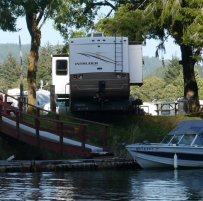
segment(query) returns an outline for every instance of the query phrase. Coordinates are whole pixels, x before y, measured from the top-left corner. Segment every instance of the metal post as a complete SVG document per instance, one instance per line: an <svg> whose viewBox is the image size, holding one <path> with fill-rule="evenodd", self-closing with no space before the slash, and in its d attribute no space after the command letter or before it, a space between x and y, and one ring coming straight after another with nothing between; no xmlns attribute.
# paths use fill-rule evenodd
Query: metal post
<svg viewBox="0 0 203 201"><path fill-rule="evenodd" d="M56 112L56 101L55 98L56 100L55 93L55 85L51 85L50 88L50 107L52 112Z"/></svg>
<svg viewBox="0 0 203 201"><path fill-rule="evenodd" d="M4 103L4 114L8 113L7 112L7 94L5 94Z"/></svg>
<svg viewBox="0 0 203 201"><path fill-rule="evenodd" d="M19 34L19 40L20 54L20 62L21 68L20 83L20 97L21 101L23 101L24 95L23 79L23 71L22 60L22 56L21 43L21 39Z"/></svg>
<svg viewBox="0 0 203 201"><path fill-rule="evenodd" d="M23 122L23 103L21 99L22 98L18 98L19 114L20 112L19 117L19 121L22 122Z"/></svg>
<svg viewBox="0 0 203 201"><path fill-rule="evenodd" d="M85 146L86 138L85 133L86 129L85 125L80 125L79 131L80 130L81 141L82 149L85 156Z"/></svg>
<svg viewBox="0 0 203 201"><path fill-rule="evenodd" d="M20 118L20 113L17 109L16 111L16 127L17 137L18 141L20 137L20 124L19 126Z"/></svg>
<svg viewBox="0 0 203 201"><path fill-rule="evenodd" d="M105 126L104 130L103 139L103 151L107 151L108 147L108 141L107 143L108 135L108 130L109 126Z"/></svg>
<svg viewBox="0 0 203 201"><path fill-rule="evenodd" d="M40 137L39 133L40 127L40 122L37 116L35 119L35 126L36 132L37 146L41 147L40 146Z"/></svg>
<svg viewBox="0 0 203 201"><path fill-rule="evenodd" d="M4 96L0 95L0 130L2 127L2 120L3 106L3 97Z"/></svg>
<svg viewBox="0 0 203 201"><path fill-rule="evenodd" d="M60 122L60 153L63 154L63 122Z"/></svg>

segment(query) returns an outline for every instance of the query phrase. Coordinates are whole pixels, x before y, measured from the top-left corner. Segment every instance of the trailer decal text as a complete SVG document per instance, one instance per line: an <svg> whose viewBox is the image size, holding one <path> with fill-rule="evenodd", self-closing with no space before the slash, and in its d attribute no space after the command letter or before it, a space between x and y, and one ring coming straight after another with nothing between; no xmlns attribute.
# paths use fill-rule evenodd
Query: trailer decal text
<svg viewBox="0 0 203 201"><path fill-rule="evenodd" d="M98 62L76 62L75 65L98 65Z"/></svg>
<svg viewBox="0 0 203 201"><path fill-rule="evenodd" d="M93 53L89 52L85 52L87 53L78 53L78 54L88 57L96 58L96 59L109 63L115 64L115 61L109 58L108 57ZM86 63L85 61L84 63ZM89 63L88 61L87 63Z"/></svg>

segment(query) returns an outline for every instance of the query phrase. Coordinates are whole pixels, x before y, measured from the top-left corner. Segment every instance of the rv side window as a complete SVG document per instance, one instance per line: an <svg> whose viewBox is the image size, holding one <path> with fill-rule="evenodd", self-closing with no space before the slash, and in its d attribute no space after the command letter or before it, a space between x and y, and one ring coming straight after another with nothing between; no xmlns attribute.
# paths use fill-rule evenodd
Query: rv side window
<svg viewBox="0 0 203 201"><path fill-rule="evenodd" d="M67 60L56 60L56 75L67 75L68 73L68 69L67 66L68 68L68 64Z"/></svg>

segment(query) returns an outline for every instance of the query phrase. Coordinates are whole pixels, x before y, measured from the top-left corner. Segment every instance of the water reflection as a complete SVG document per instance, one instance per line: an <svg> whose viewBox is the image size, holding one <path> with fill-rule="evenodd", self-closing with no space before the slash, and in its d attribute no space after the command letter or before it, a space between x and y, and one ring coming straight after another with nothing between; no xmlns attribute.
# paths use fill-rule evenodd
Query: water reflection
<svg viewBox="0 0 203 201"><path fill-rule="evenodd" d="M47 172L41 173L0 173L0 200L54 200L65 200L69 201L80 200L96 200L129 201L162 200L180 201L187 200L203 200L203 170L154 171L136 170L134 171L96 171L90 172L86 171L82 172L69 172L51 173Z"/></svg>
<svg viewBox="0 0 203 201"><path fill-rule="evenodd" d="M181 201L186 200L203 200L203 170L178 170L174 171L140 171L137 176L132 178L132 184L134 190L137 187L137 192L138 200L177 200ZM139 180L143 183L140 185L136 184Z"/></svg>

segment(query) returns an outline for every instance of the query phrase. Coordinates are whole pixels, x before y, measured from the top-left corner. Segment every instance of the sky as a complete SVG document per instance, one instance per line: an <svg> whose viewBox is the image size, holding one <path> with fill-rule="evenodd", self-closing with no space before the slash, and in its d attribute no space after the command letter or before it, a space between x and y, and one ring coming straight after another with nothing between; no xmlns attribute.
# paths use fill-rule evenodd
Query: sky
<svg viewBox="0 0 203 201"><path fill-rule="evenodd" d="M19 35L20 35L22 44L30 44L30 36L26 26L26 23L24 18L19 18L17 22L17 27L22 30L15 32L4 32L0 29L0 43L13 43L18 44L19 39ZM63 44L63 39L58 31L56 31L53 27L53 22L49 19L43 27L42 26L42 31L41 46L45 46L48 42L53 45L62 44ZM176 56L180 58L180 51L179 46L175 45L172 38L168 38L170 39L165 43L166 50L166 54L160 55L160 59L161 59L163 55L164 59L170 59L174 56ZM143 46L143 56L155 57L156 46L159 44L159 41L153 40L147 40L145 46Z"/></svg>

